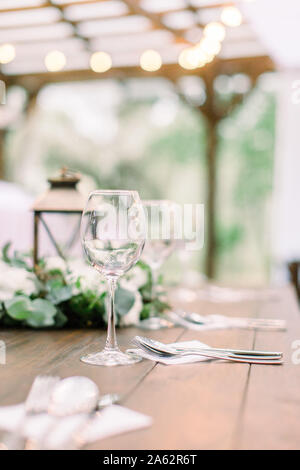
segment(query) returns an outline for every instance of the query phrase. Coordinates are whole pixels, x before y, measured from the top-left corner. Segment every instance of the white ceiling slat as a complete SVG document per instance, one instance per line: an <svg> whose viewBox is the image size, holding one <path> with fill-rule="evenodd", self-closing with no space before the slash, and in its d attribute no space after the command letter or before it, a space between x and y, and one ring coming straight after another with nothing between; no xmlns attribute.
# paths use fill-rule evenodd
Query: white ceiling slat
<svg viewBox="0 0 300 470"><path fill-rule="evenodd" d="M165 12L172 10L181 10L185 9L187 5L186 0L141 0L140 4L142 8L152 13L156 13Z"/></svg>
<svg viewBox="0 0 300 470"><path fill-rule="evenodd" d="M168 31L164 30L155 30L146 32L126 35L110 36L102 36L91 39L90 44L91 49L96 50L103 50L108 52L113 51L124 51L128 50L144 48L144 49L155 48L155 49L159 48L163 45L167 46L172 44L174 39L172 34Z"/></svg>
<svg viewBox="0 0 300 470"><path fill-rule="evenodd" d="M49 25L20 28L4 29L0 30L0 42L24 42L29 41L50 39L61 38L67 37L72 35L74 30L70 24L64 23L62 22Z"/></svg>
<svg viewBox="0 0 300 470"><path fill-rule="evenodd" d="M0 28L7 28L23 26L28 26L37 24L39 25L43 24L52 23L61 20L62 16L60 12L57 8L53 7L44 8L14 12L0 12Z"/></svg>
<svg viewBox="0 0 300 470"><path fill-rule="evenodd" d="M98 18L105 18L122 16L128 14L128 8L122 1L116 0L113 0L97 3L74 5L64 8L64 14L66 18L72 21L83 21Z"/></svg>
<svg viewBox="0 0 300 470"><path fill-rule="evenodd" d="M104 20L96 20L83 22L78 24L78 30L80 34L86 37L92 37L100 35L109 35L126 33L135 32L142 32L151 29L152 25L149 19L139 15L133 15L127 17L114 19Z"/></svg>
<svg viewBox="0 0 300 470"><path fill-rule="evenodd" d="M32 7L37 7L45 4L47 2L44 0L0 0L0 10L23 8Z"/></svg>

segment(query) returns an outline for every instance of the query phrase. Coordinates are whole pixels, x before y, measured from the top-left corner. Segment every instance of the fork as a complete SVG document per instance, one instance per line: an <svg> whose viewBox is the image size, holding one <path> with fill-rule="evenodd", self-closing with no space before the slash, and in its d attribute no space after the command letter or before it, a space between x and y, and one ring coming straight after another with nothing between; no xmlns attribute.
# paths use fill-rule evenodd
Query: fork
<svg viewBox="0 0 300 470"><path fill-rule="evenodd" d="M188 348L188 351L192 350L213 352L222 353L230 353L236 355L241 355L264 357L274 357L278 358L282 357L283 353L276 351L270 351L248 350L231 349L221 348L213 348L208 346L206 347L199 346L198 348ZM175 346L168 346L161 342L144 337L136 336L134 341L141 342L147 345L153 349L160 351L162 348L169 347L172 351ZM177 350L187 351L187 347L180 347L176 346Z"/></svg>
<svg viewBox="0 0 300 470"><path fill-rule="evenodd" d="M153 353L161 357L168 357L197 355L214 359L220 359L236 362L256 364L271 364L275 365L283 363L281 356L272 356L268 355L262 356L255 356L230 353L223 353L214 351L210 351L207 349L188 349L173 346L169 347L162 343L147 338L143 338L136 336L133 341L134 344L147 352Z"/></svg>
<svg viewBox="0 0 300 470"><path fill-rule="evenodd" d="M27 419L32 415L44 412L47 412L49 403L53 389L60 379L59 377L53 376L37 376L34 381L31 387L25 402L24 405L25 409L25 413L15 432L5 433L3 440L3 447L8 450L20 450L24 449L26 440L23 435Z"/></svg>

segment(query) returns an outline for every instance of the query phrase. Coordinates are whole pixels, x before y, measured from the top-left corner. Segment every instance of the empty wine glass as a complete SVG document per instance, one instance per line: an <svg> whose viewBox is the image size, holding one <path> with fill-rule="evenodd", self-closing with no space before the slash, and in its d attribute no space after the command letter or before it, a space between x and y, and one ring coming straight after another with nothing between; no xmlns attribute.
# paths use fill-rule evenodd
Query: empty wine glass
<svg viewBox="0 0 300 470"><path fill-rule="evenodd" d="M114 296L118 278L131 269L140 258L145 242L145 220L144 211L141 205L139 196L136 191L105 190L98 190L91 193L88 199L87 204L82 216L81 229L81 237L84 250L91 265L106 279L108 286L108 327L106 345L102 351L82 357L82 361L90 364L111 366L132 364L139 361L139 357L121 352L117 343L115 327Z"/></svg>
<svg viewBox="0 0 300 470"><path fill-rule="evenodd" d="M153 282L152 293L152 297L154 297L156 285L157 286L159 269L166 260L172 253L176 247L177 243L175 236L175 224L176 208L177 206L174 202L166 200L143 200L142 202L145 212L147 223L147 238L142 257L142 260L150 266L152 273Z"/></svg>

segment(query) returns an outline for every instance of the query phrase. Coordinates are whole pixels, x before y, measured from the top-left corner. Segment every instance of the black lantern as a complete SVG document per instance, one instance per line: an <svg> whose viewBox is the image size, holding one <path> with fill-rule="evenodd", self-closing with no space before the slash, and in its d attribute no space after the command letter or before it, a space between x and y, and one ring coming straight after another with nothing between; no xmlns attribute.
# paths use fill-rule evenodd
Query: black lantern
<svg viewBox="0 0 300 470"><path fill-rule="evenodd" d="M79 237L79 231L81 215L84 208L84 198L77 188L77 185L80 180L81 175L64 167L61 170L59 176L47 180L50 184L50 188L36 200L32 209L34 213L34 245L33 258L34 266L36 266L39 259L40 237L40 233L42 226L47 236L48 240L59 256L65 259L73 246ZM58 225L56 218L56 228L53 229L50 222L54 215L60 216ZM65 242L57 241L58 232L64 235Z"/></svg>

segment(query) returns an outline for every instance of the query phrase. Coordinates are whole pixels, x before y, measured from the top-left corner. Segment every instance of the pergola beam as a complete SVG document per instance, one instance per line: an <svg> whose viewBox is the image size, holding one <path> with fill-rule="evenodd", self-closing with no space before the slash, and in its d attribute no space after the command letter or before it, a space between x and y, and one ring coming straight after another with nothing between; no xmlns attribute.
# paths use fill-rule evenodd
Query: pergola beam
<svg viewBox="0 0 300 470"><path fill-rule="evenodd" d="M187 75L194 75L202 77L210 77L222 73L226 74L244 73L252 77L256 77L265 72L274 70L274 65L271 59L267 56L255 56L255 57L228 59L217 59L203 68L186 71L177 64L164 64L157 72L149 72L145 71L138 66L115 67L103 73L99 74L94 72L90 69L78 70L66 70L58 72L48 72L28 74L3 76L7 82L7 78L11 83L20 85L26 88L33 81L41 87L49 83L82 81L85 80L98 80L102 78L158 77L165 77L174 80Z"/></svg>
<svg viewBox="0 0 300 470"><path fill-rule="evenodd" d="M81 40L82 40L85 45L86 50L90 51L89 42L89 40L85 37L78 33L77 24L77 23L70 20L65 16L64 9L61 5L53 3L53 1L52 0L48 0L46 5L56 8L61 14L63 21L68 24L73 28L73 34L72 36Z"/></svg>
<svg viewBox="0 0 300 470"><path fill-rule="evenodd" d="M156 27L160 29L164 29L172 33L177 40L182 43L189 45L191 43L183 37L181 32L177 30L166 25L162 20L159 15L153 13L141 7L137 1L133 0L122 0L128 7L130 11L136 14L141 15L151 20L152 24ZM167 11L164 13L168 13Z"/></svg>

